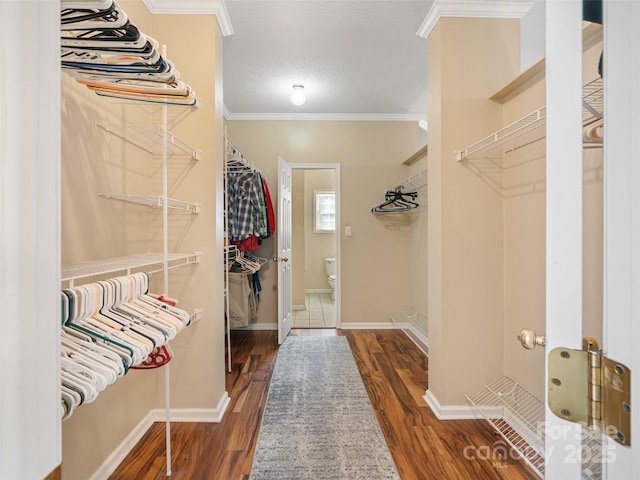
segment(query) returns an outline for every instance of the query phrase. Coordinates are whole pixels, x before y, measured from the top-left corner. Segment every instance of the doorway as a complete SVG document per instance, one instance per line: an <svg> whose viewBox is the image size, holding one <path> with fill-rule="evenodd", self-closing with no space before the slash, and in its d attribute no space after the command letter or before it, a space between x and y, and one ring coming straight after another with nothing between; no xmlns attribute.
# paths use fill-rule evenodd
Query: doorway
<svg viewBox="0 0 640 480"><path fill-rule="evenodd" d="M293 328L337 328L340 324L340 282L339 267L340 263L339 246L339 206L339 164L292 164L292 277Z"/></svg>

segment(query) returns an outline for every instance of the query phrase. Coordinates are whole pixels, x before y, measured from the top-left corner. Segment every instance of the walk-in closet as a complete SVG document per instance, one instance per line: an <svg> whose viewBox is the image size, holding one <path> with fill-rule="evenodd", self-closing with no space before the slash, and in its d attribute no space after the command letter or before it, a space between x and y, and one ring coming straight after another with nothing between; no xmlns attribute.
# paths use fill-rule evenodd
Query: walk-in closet
<svg viewBox="0 0 640 480"><path fill-rule="evenodd" d="M233 33L224 2L177 2L154 0L0 1L0 148L1 304L0 478L75 480L172 474L172 465L195 475L248 473L278 348L278 250L276 229L279 156L297 167L333 165L338 202L335 227L340 325L311 334L347 337L384 430L399 441L389 448L409 470L454 478L459 472L484 478L637 478L640 456L632 455L640 433L631 402L640 392L629 371L640 369L634 346L638 338L640 213L638 151L638 60L627 52L639 50L640 3L604 2L609 27L583 21L580 2L546 2L546 57L522 67L522 17L528 6L515 2L466 2L464 17L456 0L438 0L417 33L427 45L427 122L346 117L255 117L225 111L223 91L223 37ZM249 174L272 204L243 239L233 233L236 219L229 209L238 174ZM475 454L523 456L508 473L504 463L464 457L470 446ZM579 410L565 406L567 377L581 379ZM573 358L586 359L575 375L549 368ZM591 434L577 426L584 419L609 435ZM597 400L615 397L613 420Z"/></svg>

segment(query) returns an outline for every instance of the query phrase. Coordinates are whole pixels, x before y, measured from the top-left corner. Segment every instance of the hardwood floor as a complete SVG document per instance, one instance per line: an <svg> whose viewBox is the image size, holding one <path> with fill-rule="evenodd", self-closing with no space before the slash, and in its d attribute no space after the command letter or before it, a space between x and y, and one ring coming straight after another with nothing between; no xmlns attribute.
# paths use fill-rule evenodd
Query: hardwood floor
<svg viewBox="0 0 640 480"><path fill-rule="evenodd" d="M537 475L521 461L499 455L503 450L491 447L503 445L485 421L438 421L423 399L428 382L426 357L400 330L363 330L297 329L291 335L343 335L347 337L368 393L402 480L459 480L538 479ZM164 423L155 423L110 478L122 480L171 478L177 480L245 480L249 478L253 454L277 351L277 333L273 331L234 331L232 345L233 369L226 377L226 388L232 400L221 423L171 423L173 465L171 477L165 476Z"/></svg>

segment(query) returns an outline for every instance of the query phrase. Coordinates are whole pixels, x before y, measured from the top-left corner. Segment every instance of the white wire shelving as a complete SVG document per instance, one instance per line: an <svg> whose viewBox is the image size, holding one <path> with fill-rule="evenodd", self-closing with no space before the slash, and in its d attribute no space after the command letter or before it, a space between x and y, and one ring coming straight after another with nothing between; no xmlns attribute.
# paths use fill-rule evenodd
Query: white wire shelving
<svg viewBox="0 0 640 480"><path fill-rule="evenodd" d="M603 110L604 106L603 95L603 83L601 78L598 78L588 83L583 86L583 125L587 125L603 118Z"/></svg>
<svg viewBox="0 0 640 480"><path fill-rule="evenodd" d="M504 154L514 150L523 145L527 145L544 137L546 124L546 107L542 107L488 136L480 140L463 150L455 152L456 160L459 161L477 156L486 159L501 161Z"/></svg>
<svg viewBox="0 0 640 480"><path fill-rule="evenodd" d="M454 152L456 161L479 159L487 161L496 166L501 167L503 158L507 154L546 137L546 107L541 107L499 130L463 149ZM588 83L583 86L583 125L588 125L602 118L603 114L603 86L602 79L598 78Z"/></svg>
<svg viewBox="0 0 640 480"><path fill-rule="evenodd" d="M393 190L399 189L405 191L415 190L422 187L427 186L428 175L426 168L418 173L408 178L399 184L394 187Z"/></svg>
<svg viewBox="0 0 640 480"><path fill-rule="evenodd" d="M123 272L130 274L131 270L163 265L165 258L163 253L148 253L129 256L107 258L98 260L82 262L73 264L63 265L61 269L61 282L68 282L71 287L76 280ZM195 252L191 253L174 253L168 254L167 260L169 264L167 268L174 268L193 264L199 262L200 252ZM148 271L148 273L156 273L164 270L160 269Z"/></svg>
<svg viewBox="0 0 640 480"><path fill-rule="evenodd" d="M504 375L486 386L479 392L472 396L465 395L467 399L473 406L492 426L521 458L537 473L540 478L544 478L544 450L545 446L544 431L545 410L543 401L539 399L525 388L510 377Z"/></svg>
<svg viewBox="0 0 640 480"><path fill-rule="evenodd" d="M143 126L131 124L119 125L114 125L102 123L97 123L98 127L130 144L135 146L149 153L158 155L162 154L165 146L172 154L176 153L180 153L188 155L194 160L199 160L201 151L191 147L185 142L169 131L166 131L166 143L165 145L164 130L160 125L148 126Z"/></svg>
<svg viewBox="0 0 640 480"><path fill-rule="evenodd" d="M159 195L146 195L124 194L105 194L99 193L98 195L105 198L117 200L135 204L143 205L154 208L163 208L164 205L163 196ZM201 204L188 202L169 198L167 198L167 208L174 210L184 211L195 214L200 213Z"/></svg>

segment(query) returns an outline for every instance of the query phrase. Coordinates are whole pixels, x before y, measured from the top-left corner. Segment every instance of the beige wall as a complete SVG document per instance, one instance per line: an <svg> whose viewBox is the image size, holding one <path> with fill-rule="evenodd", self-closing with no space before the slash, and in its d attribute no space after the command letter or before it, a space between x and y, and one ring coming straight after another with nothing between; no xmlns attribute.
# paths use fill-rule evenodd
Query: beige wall
<svg viewBox="0 0 640 480"><path fill-rule="evenodd" d="M198 409L212 413L225 395L222 305L217 295L221 289L222 224L215 211L221 207L222 111L222 42L215 16L152 16L141 1L124 1L120 4L139 28L168 47L167 55L176 65L185 81L195 88L201 106L185 115L185 109L171 109L169 128L185 142L202 151L199 163L175 154L169 161L169 193L171 197L202 204L200 215L169 214L169 252L202 251L201 264L171 271L169 294L179 299L179 306L190 312L197 308L205 310L201 320L181 332L171 344L174 355L171 365L172 409ZM126 123L150 125L158 123L161 108L114 102L99 97L63 74L62 81L62 262L67 263L162 250L162 225L158 211L97 197L97 193L161 193L161 159L128 144L97 127L96 121L119 126ZM94 403L81 406L63 425L63 479L88 479L143 418L153 409L164 408L164 370L132 371L100 394ZM162 292L162 274L154 274L152 290Z"/></svg>
<svg viewBox="0 0 640 480"><path fill-rule="evenodd" d="M523 328L530 328L541 334L545 332L545 233L546 211L545 191L546 145L543 139L505 156L505 167L503 171L504 245L505 324L504 329L504 372L519 382L540 398L544 398L544 349L525 350L515 338ZM503 112L505 126L545 105L544 82L540 82L505 105Z"/></svg>
<svg viewBox="0 0 640 480"><path fill-rule="evenodd" d="M304 189L305 195L305 243L306 247L305 254L305 290L330 290L325 269L324 260L328 257L335 257L336 253L335 244L335 233L314 233L314 205L314 190L334 190L335 186L333 170L306 170L304 175L305 181Z"/></svg>
<svg viewBox="0 0 640 480"><path fill-rule="evenodd" d="M408 277L410 258L406 253L410 246L410 227L403 215L396 216L371 214L370 209L383 200L385 191L409 176L408 168L401 163L418 149L418 130L415 123L405 122L262 121L227 121L228 134L245 156L265 174L273 195L273 201L277 206L277 156L281 156L290 163L339 163L341 167L341 234L342 323L389 322L388 315L406 307L409 301L409 290L406 282L393 279ZM277 281L275 269L270 264L261 270L262 293L258 317L259 323L275 323L277 307ZM267 239L258 250L258 255L271 258L274 251L274 239ZM353 236L345 238L342 234L344 225L352 225Z"/></svg>
<svg viewBox="0 0 640 480"><path fill-rule="evenodd" d="M454 151L461 149L499 128L501 121L501 107L487 98L517 75L519 68L518 21L512 20L442 18L427 39L429 80L428 97L429 150L428 161L429 178L428 201L428 290L429 294L428 315L430 366L429 390L442 405L465 405L464 393L474 393L503 372L503 310L504 306L503 259L503 219L501 194L481 180L469 169L454 160Z"/></svg>

